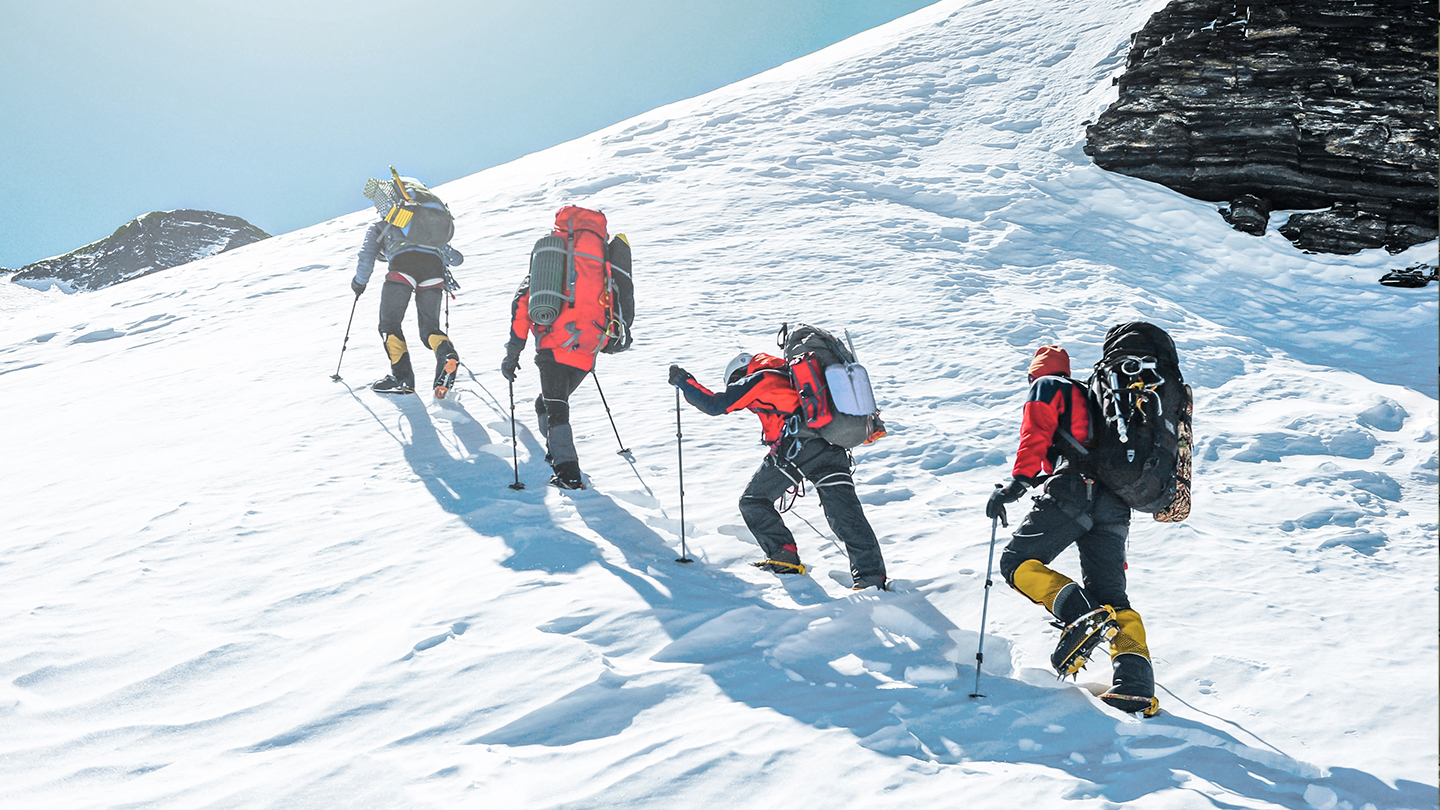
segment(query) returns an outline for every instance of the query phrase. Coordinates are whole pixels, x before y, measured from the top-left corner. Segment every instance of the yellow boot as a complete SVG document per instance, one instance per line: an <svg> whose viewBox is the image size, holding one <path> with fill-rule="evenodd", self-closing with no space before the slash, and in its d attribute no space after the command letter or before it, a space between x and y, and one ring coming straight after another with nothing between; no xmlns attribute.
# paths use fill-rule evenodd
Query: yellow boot
<svg viewBox="0 0 1440 810"><path fill-rule="evenodd" d="M391 394L406 394L414 392L414 376L408 352L408 347L403 338L394 334L387 334L384 343L392 369L392 374L370 386L375 392Z"/></svg>
<svg viewBox="0 0 1440 810"><path fill-rule="evenodd" d="M1114 676L1111 689L1099 697L1105 703L1128 713L1141 713L1147 718L1159 713L1159 703L1155 695L1154 676L1143 623L1138 613L1130 608L1115 613L1119 629L1110 642Z"/></svg>

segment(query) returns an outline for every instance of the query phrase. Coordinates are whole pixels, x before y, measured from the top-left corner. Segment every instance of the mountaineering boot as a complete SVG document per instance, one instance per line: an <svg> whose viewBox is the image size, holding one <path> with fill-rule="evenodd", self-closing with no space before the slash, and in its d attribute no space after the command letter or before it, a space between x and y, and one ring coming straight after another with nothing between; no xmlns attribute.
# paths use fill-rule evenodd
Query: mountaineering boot
<svg viewBox="0 0 1440 810"><path fill-rule="evenodd" d="M1143 622L1137 611L1126 608L1115 612L1120 631L1111 639L1110 649L1113 663L1114 678L1111 689L1099 698L1107 704L1130 713L1140 712L1147 718L1159 712L1158 700L1154 696L1154 677Z"/></svg>
<svg viewBox="0 0 1440 810"><path fill-rule="evenodd" d="M574 445L572 427L567 423L550 425L548 429L547 442L548 449L547 456L551 462L554 473L550 483L560 489L583 489L584 485Z"/></svg>
<svg viewBox="0 0 1440 810"><path fill-rule="evenodd" d="M1063 627L1060 640L1051 657L1051 662L1060 678L1075 675L1087 662L1088 656L1101 642L1111 640L1120 629L1115 612L1108 604L1083 615Z"/></svg>
<svg viewBox="0 0 1440 810"><path fill-rule="evenodd" d="M573 461L555 463L554 472L549 484L563 490L577 490L585 488L578 462Z"/></svg>
<svg viewBox="0 0 1440 810"><path fill-rule="evenodd" d="M763 561L752 563L752 565L762 570L777 574L804 574L808 571L802 563L791 563L768 559Z"/></svg>
<svg viewBox="0 0 1440 810"><path fill-rule="evenodd" d="M798 547L793 543L785 543L767 559L760 562L752 563L755 567L778 574L805 574L807 569L800 561L798 554Z"/></svg>
<svg viewBox="0 0 1440 810"><path fill-rule="evenodd" d="M869 576L855 577L852 589L858 591L867 589L872 587L881 591L889 591L887 576L883 575L871 575Z"/></svg>
<svg viewBox="0 0 1440 810"><path fill-rule="evenodd" d="M1144 656L1133 653L1123 653L1113 657L1113 686L1098 698L1105 703L1127 713L1141 713L1146 717L1151 717L1159 712L1159 701L1154 695L1154 677L1151 662Z"/></svg>
<svg viewBox="0 0 1440 810"><path fill-rule="evenodd" d="M444 399L453 386L458 366L458 357L452 354L442 360L438 365L435 381L434 393L435 399Z"/></svg>
<svg viewBox="0 0 1440 810"><path fill-rule="evenodd" d="M394 375L387 375L386 377L372 384L371 389L377 393L388 394L409 394L414 392L413 384L396 378Z"/></svg>
<svg viewBox="0 0 1440 810"><path fill-rule="evenodd" d="M391 366L391 372L387 379L392 378L408 387L406 391L391 391L386 393L410 393L414 391L415 377L406 343L403 338L395 334L386 334L385 339L385 347ZM372 385L373 390L381 390Z"/></svg>

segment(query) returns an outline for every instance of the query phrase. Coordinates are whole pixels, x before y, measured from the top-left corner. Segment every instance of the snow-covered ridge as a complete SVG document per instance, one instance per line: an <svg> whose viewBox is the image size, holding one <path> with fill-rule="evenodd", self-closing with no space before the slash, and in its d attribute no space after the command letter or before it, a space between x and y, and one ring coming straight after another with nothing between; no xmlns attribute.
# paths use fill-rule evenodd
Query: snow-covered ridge
<svg viewBox="0 0 1440 810"><path fill-rule="evenodd" d="M15 317L0 329L0 400L5 402L7 526L0 548L0 804L563 806L1071 806L1434 807L1437 730L1435 294L1376 287L1374 277L1413 256L1306 257L1280 238L1237 235L1194 200L1092 167L1078 148L1084 121L1103 107L1128 40L1157 2L944 2L816 56L437 189L456 212L462 290L448 316L463 361L458 412L374 396L363 384L384 373L372 292L361 299L335 384L351 300L348 283L369 210ZM1179 527L1136 519L1130 542L1131 600L1146 618L1166 715L1143 723L1112 712L1047 671L1051 636L1040 610L999 583L990 596L981 701L969 698L990 535L982 503L1013 457L1028 356L1038 343L1058 340L1085 367L1110 324L1140 317L1174 334L1197 402L1196 511ZM859 489L901 592L855 595L813 496L788 516L813 576L785 580L760 572L734 503L762 454L753 418L683 412L686 537L696 565L677 565L679 504L672 361L711 384L737 349L765 350L785 319L850 329L893 434L856 454ZM636 246L637 347L599 362L598 375L633 463L625 461L591 382L574 399L574 426L592 490L567 496L547 488L530 404L538 389L528 353L516 386L521 492L512 492L509 391L497 372L510 298L534 240L561 202L600 206ZM1072 552L1055 565L1078 574Z"/></svg>

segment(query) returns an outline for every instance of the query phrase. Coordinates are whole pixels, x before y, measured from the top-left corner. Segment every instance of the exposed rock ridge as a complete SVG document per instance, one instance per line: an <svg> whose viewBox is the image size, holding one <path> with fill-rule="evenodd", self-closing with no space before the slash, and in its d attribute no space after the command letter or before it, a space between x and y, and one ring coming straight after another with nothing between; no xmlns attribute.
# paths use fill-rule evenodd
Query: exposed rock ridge
<svg viewBox="0 0 1440 810"><path fill-rule="evenodd" d="M110 236L60 256L39 261L22 268L10 279L14 282L38 289L56 286L67 292L92 291L200 259L264 239L270 236L241 218L207 211L181 209L172 211L148 213L120 227Z"/></svg>
<svg viewBox="0 0 1440 810"><path fill-rule="evenodd" d="M1086 150L1102 168L1157 182L1198 199L1236 203L1226 215L1239 229L1262 233L1271 209L1332 209L1321 214L1295 214L1282 232L1304 249L1342 253L1383 246L1395 252L1436 238L1437 170L1437 4L1432 0L1282 0L1248 3L1225 0L1174 0L1134 35L1125 73L1117 79L1120 97L1087 131Z"/></svg>

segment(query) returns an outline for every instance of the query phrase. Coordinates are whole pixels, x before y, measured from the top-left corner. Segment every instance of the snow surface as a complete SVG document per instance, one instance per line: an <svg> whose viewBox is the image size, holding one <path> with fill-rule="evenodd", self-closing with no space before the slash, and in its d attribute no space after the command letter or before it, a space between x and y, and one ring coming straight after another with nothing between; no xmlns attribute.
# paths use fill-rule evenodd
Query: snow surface
<svg viewBox="0 0 1440 810"><path fill-rule="evenodd" d="M360 301L340 373L354 259L368 210L105 290L11 313L1 330L5 521L0 573L0 806L1250 807L1437 807L1437 293L1377 286L1383 270L1437 257L1434 243L1398 255L1304 256L1274 232L1258 239L1230 230L1208 204L1095 168L1082 153L1083 127L1109 101L1129 40L1161 0L948 0L784 67L438 189L458 214L461 292L448 313L465 366L453 406L373 395L364 384L384 373L373 290ZM1197 404L1195 514L1175 527L1136 517L1130 544L1131 601L1146 618L1165 714L1144 722L1116 712L1048 671L1054 635L1042 611L1000 583L990 596L981 700L970 696L990 537L982 503L1013 459L1027 358L1038 343L1059 340L1085 368L1109 325L1140 317L1174 334ZM762 454L754 418L682 412L688 566L680 565L675 401L665 368L677 361L711 384L736 350L765 350L782 320L850 329L893 434L856 454L861 493L900 591L851 593L845 557L809 496L788 517L812 576L783 578L760 572L735 502ZM590 491L549 489L529 403L538 390L528 352L516 388L520 492L513 492L508 389L497 373L511 294L554 209L566 201L602 207L635 244L640 339L597 369L631 461L625 460L591 381L574 397L574 421ZM1078 574L1073 550L1055 566Z"/></svg>
<svg viewBox="0 0 1440 810"><path fill-rule="evenodd" d="M58 290L40 291L12 282L11 278L19 271L0 272L0 314L7 315L54 300L64 294Z"/></svg>

